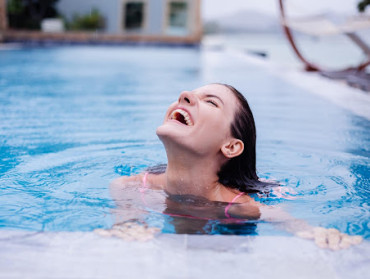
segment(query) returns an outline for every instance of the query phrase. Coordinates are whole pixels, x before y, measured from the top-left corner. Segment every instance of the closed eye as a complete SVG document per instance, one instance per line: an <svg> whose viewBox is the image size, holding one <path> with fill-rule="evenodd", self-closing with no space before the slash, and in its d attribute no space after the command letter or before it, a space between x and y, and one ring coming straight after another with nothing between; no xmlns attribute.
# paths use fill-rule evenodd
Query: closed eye
<svg viewBox="0 0 370 279"><path fill-rule="evenodd" d="M211 100L206 100L206 102L211 104L216 107L218 107L218 105L215 101Z"/></svg>

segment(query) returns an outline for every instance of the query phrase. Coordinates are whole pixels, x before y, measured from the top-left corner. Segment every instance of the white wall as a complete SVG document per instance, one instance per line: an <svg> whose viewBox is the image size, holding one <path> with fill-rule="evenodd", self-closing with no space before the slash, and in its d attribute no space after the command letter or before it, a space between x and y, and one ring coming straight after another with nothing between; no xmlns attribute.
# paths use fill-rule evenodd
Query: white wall
<svg viewBox="0 0 370 279"><path fill-rule="evenodd" d="M122 23L124 14L123 9L124 3L129 0L73 0L60 0L57 5L59 12L64 15L67 19L71 19L73 15L77 13L81 15L84 15L91 12L92 8L97 8L104 17L105 19L105 32L112 34L123 33ZM145 34L160 35L166 33L167 13L169 12L167 8L168 2L171 0L146 0L147 8L147 12L145 22L145 27L140 34ZM196 11L196 4L197 0L187 0L189 7L189 20L188 25L189 29L189 33L195 32L194 19L196 15L192 14Z"/></svg>

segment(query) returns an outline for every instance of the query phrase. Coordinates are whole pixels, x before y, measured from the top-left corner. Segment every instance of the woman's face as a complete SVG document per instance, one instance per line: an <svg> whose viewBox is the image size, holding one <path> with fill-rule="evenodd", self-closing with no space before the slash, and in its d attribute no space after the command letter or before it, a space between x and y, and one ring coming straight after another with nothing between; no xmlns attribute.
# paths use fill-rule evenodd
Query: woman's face
<svg viewBox="0 0 370 279"><path fill-rule="evenodd" d="M157 128L157 134L164 143L173 142L198 154L203 155L213 153L215 154L219 152L222 145L226 141L231 137L230 127L234 119L235 112L237 109L237 100L233 93L227 87L217 84L211 84L196 89L192 91L185 91L180 94L179 100L170 105L165 116L163 124Z"/></svg>

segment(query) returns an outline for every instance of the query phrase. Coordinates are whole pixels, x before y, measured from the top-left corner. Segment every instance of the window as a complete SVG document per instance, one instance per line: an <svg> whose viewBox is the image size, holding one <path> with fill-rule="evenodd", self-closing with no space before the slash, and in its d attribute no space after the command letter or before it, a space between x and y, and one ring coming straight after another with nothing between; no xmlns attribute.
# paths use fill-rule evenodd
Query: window
<svg viewBox="0 0 370 279"><path fill-rule="evenodd" d="M143 27L144 19L144 3L142 2L127 2L125 5L124 29L128 31L135 31L139 30Z"/></svg>
<svg viewBox="0 0 370 279"><path fill-rule="evenodd" d="M169 5L169 20L168 33L175 35L183 35L188 33L187 25L188 17L188 4L185 2L170 2Z"/></svg>

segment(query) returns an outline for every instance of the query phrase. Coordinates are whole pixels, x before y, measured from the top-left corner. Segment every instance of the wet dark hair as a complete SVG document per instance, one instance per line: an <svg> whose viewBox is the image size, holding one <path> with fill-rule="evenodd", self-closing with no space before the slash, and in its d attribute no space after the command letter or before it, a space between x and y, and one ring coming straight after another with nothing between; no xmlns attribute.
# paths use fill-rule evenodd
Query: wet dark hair
<svg viewBox="0 0 370 279"><path fill-rule="evenodd" d="M244 144L244 150L240 155L229 160L222 166L218 173L219 182L227 187L237 189L243 192L264 192L267 185L263 182L259 181L256 171L256 129L253 115L248 103L244 96L236 89L232 86L227 84L217 83L218 84L227 87L235 96L238 102L238 106L234 116L234 120L231 125L231 135L235 138L241 140Z"/></svg>
<svg viewBox="0 0 370 279"><path fill-rule="evenodd" d="M218 182L227 187L239 190L239 191L249 193L263 193L267 194L270 192L271 188L278 185L278 183L272 182L266 182L260 181L256 171L256 129L253 115L248 103L244 96L236 89L231 85L220 83L214 83L226 87L233 93L237 100L238 106L235 112L234 119L231 125L230 130L233 137L242 141L244 145L244 150L240 155L229 160L221 167L218 173L219 178ZM168 164L161 164L147 169L148 172L156 174L164 173Z"/></svg>

